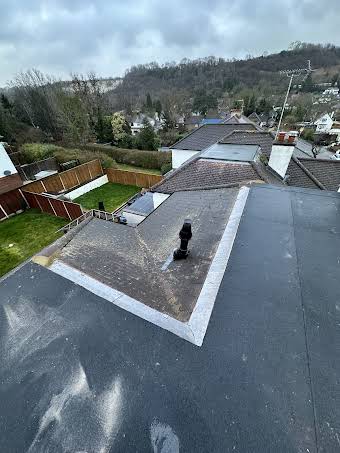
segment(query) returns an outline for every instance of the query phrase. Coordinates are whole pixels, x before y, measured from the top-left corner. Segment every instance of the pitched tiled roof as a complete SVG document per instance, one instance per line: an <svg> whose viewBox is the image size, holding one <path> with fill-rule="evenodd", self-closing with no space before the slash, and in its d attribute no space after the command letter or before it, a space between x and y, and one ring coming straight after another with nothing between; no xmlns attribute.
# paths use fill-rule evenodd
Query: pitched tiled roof
<svg viewBox="0 0 340 453"><path fill-rule="evenodd" d="M339 189L340 183L340 161L331 160L311 159L305 158L303 159L299 159L300 163L327 189L325 190L336 191Z"/></svg>
<svg viewBox="0 0 340 453"><path fill-rule="evenodd" d="M253 124L207 124L202 126L195 130L169 148L174 149L193 150L200 151L217 142L228 134L235 130L256 130L256 126Z"/></svg>
<svg viewBox="0 0 340 453"><path fill-rule="evenodd" d="M268 158L270 157L271 149L273 141L273 137L270 133L266 132L254 131L234 131L222 139L219 143L228 144L255 144L260 146L262 151Z"/></svg>
<svg viewBox="0 0 340 453"><path fill-rule="evenodd" d="M304 167L300 164L298 159L292 158L288 166L286 174L287 178L289 176L287 183L291 186L301 187L315 189L321 189L310 177L305 171Z"/></svg>
<svg viewBox="0 0 340 453"><path fill-rule="evenodd" d="M185 190L193 190L216 187L262 180L262 178L256 170L256 167L247 163L234 163L199 159L192 162L178 171L155 187L154 190L158 192L169 193Z"/></svg>

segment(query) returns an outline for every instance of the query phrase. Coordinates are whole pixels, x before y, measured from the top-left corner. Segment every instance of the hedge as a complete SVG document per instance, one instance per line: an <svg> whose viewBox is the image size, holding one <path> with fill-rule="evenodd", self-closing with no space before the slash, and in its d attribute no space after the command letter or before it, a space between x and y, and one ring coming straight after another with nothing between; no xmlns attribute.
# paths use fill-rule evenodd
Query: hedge
<svg viewBox="0 0 340 453"><path fill-rule="evenodd" d="M161 170L163 165L166 164L171 163L171 152L146 151L142 150L129 149L125 149L104 145L92 145L84 145L79 148L89 151L105 153L118 163L128 164L147 169L152 169L152 168Z"/></svg>

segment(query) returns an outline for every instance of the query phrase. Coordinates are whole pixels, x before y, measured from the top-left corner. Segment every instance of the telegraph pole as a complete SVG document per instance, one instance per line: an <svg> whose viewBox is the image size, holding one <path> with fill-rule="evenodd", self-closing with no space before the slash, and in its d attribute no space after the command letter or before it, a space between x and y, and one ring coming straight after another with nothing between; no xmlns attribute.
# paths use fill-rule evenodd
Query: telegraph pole
<svg viewBox="0 0 340 453"><path fill-rule="evenodd" d="M285 75L290 78L290 79L283 106L281 112L277 130L275 136L275 141L277 138L277 136L280 130L282 120L288 98L292 83L294 77L298 76L304 73L306 78L313 70L311 67L311 63L310 60L306 60L308 61L308 66L307 68L297 69L291 69L279 71L281 75Z"/></svg>

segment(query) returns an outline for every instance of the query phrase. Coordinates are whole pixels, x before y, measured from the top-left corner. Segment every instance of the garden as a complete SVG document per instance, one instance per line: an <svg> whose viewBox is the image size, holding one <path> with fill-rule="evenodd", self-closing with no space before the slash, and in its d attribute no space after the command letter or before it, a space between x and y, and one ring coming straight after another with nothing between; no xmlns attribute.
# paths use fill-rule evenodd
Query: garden
<svg viewBox="0 0 340 453"><path fill-rule="evenodd" d="M92 209L98 209L98 205L99 201L102 201L106 212L112 212L120 206L134 195L140 191L140 187L129 185L125 185L114 183L107 183L102 186L92 190L81 196L73 200L75 202L80 204L84 208L89 210Z"/></svg>
<svg viewBox="0 0 340 453"><path fill-rule="evenodd" d="M68 220L43 213L34 209L30 210L0 222L0 277L8 272L49 244L59 238L63 234L55 232L69 222Z"/></svg>

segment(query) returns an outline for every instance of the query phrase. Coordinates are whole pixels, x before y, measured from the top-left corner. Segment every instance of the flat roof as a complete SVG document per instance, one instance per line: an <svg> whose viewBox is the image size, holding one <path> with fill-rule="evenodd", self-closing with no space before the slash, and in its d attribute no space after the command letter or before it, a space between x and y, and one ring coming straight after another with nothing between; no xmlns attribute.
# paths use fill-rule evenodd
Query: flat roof
<svg viewBox="0 0 340 453"><path fill-rule="evenodd" d="M260 149L260 145L244 144L227 144L215 143L204 151L201 155L202 158L215 159L219 160L251 162L254 161Z"/></svg>
<svg viewBox="0 0 340 453"><path fill-rule="evenodd" d="M140 224L135 228L129 228L124 225L94 219L79 232L62 250L58 258L58 262L77 270L89 277L96 279L94 283L99 282L159 312L182 322L188 322L203 286L210 266L225 229L239 189L224 189L178 192L170 196ZM172 261L173 250L179 246L179 232L186 218L191 218L193 236L189 244L190 254L186 260ZM77 277L73 273L70 279Z"/></svg>
<svg viewBox="0 0 340 453"><path fill-rule="evenodd" d="M0 443L4 451L120 451L129 452L159 450L161 446L169 451L261 452L338 451L340 410L339 391L340 363L338 359L339 319L340 200L337 194L314 190L258 186L251 188L226 270L219 291L203 345L198 347L179 337L124 310L47 269L32 263L27 264L2 281L0 289L0 379L1 416Z"/></svg>

